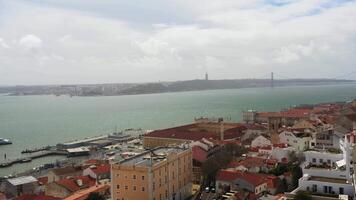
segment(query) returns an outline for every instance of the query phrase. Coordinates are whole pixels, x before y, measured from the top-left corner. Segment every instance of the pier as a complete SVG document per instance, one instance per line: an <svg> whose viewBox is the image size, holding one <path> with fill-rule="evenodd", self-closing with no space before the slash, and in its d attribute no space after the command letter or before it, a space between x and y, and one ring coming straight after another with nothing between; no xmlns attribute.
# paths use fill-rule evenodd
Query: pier
<svg viewBox="0 0 356 200"><path fill-rule="evenodd" d="M51 151L42 151L41 153L30 155L29 156L15 159L6 161L2 163L0 163L0 168L3 168L12 166L14 164L21 163L30 162L34 159L49 156L58 155L62 155L67 156L68 154L68 152L66 151L62 151L55 150Z"/></svg>

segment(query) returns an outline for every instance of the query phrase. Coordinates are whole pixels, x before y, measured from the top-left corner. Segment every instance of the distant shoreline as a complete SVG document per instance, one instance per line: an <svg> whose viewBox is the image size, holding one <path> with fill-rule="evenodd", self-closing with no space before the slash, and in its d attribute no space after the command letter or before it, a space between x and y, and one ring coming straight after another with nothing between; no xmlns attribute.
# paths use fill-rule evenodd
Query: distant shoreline
<svg viewBox="0 0 356 200"><path fill-rule="evenodd" d="M149 94L172 93L178 92L199 91L231 89L256 88L261 88L272 87L272 82L268 79L236 79L232 80L194 80L170 82L154 83L128 84L104 84L82 85L63 85L31 86L16 86L1 88L0 86L0 93L4 93L8 96L18 96L41 95L68 96L72 97L74 96L85 97L108 96L115 96L134 95ZM273 87L300 86L319 86L328 85L351 84L355 84L356 81L352 80L319 79L318 79L287 79L283 80L273 80Z"/></svg>

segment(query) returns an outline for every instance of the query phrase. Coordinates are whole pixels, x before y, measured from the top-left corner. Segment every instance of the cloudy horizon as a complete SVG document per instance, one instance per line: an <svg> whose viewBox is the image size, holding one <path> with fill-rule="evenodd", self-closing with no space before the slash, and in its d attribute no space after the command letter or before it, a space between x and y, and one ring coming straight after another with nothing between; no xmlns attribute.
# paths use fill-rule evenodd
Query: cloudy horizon
<svg viewBox="0 0 356 200"><path fill-rule="evenodd" d="M345 74L355 72L356 50L356 1L350 0L228 0L215 1L187 0L124 1L120 0L65 0L61 1L51 0L0 0L0 85L76 84L151 82L185 80L203 78L207 71L211 79L266 78L271 71L290 78L331 78L340 77ZM356 79L356 73L353 74L345 78Z"/></svg>

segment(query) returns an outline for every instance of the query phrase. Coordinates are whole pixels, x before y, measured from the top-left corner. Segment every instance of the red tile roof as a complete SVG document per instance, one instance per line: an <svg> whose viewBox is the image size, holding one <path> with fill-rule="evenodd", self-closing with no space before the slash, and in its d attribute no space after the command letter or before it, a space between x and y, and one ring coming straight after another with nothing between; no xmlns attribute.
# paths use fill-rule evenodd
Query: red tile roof
<svg viewBox="0 0 356 200"><path fill-rule="evenodd" d="M97 159L88 159L90 160L86 160L85 163L86 164L91 165L95 165L101 163L101 161Z"/></svg>
<svg viewBox="0 0 356 200"><path fill-rule="evenodd" d="M14 199L15 200L60 200L60 198L49 196L42 194L38 194L40 195L23 195Z"/></svg>
<svg viewBox="0 0 356 200"><path fill-rule="evenodd" d="M63 200L86 200L90 194L91 193L95 192L100 193L111 190L110 189L110 185L106 185L105 184L101 185L96 185L86 189L75 193L74 194L67 197Z"/></svg>
<svg viewBox="0 0 356 200"><path fill-rule="evenodd" d="M284 148L288 147L288 144L284 143L280 143L278 144L273 144L273 147Z"/></svg>
<svg viewBox="0 0 356 200"><path fill-rule="evenodd" d="M48 183L48 177L41 177L37 178L39 184L44 185Z"/></svg>
<svg viewBox="0 0 356 200"><path fill-rule="evenodd" d="M90 169L96 174L105 174L110 173L111 168L110 165L111 164L106 164L102 165L99 165L94 168Z"/></svg>
<svg viewBox="0 0 356 200"><path fill-rule="evenodd" d="M71 175L69 174L81 173L79 172L83 170L82 169L81 167L77 167L67 166L68 167L57 168L52 170L54 174L59 175L59 176L62 175L69 175L67 174Z"/></svg>
<svg viewBox="0 0 356 200"><path fill-rule="evenodd" d="M95 185L95 180L91 178L88 176L75 176L77 177L62 179L57 181L56 184L57 184L67 189L72 192L75 192L85 188L91 187L91 186ZM77 182L77 181L81 180L82 182L82 186L79 186Z"/></svg>
<svg viewBox="0 0 356 200"><path fill-rule="evenodd" d="M285 111L277 112L260 112L257 114L261 117L266 117L264 118L273 117L277 117L294 118L305 118L309 116L312 112L312 110L310 109L301 109L296 108Z"/></svg>
<svg viewBox="0 0 356 200"><path fill-rule="evenodd" d="M267 179L266 181L263 177L262 179L260 174L238 171L229 171L223 170L218 173L216 180L223 181L233 181L237 179L242 179L248 182L254 186L258 186L264 183L267 183Z"/></svg>
<svg viewBox="0 0 356 200"><path fill-rule="evenodd" d="M210 138L218 140L220 139L220 133L212 132L210 132L206 129L199 129L199 124L191 124L187 125L160 130L156 130L146 134L145 136L148 137L169 138L187 140L197 141L202 139L205 138ZM230 125L234 125L237 127L226 129L224 132L224 139L232 139L241 137L243 134L242 130L246 130L246 127L242 124L234 123L230 123Z"/></svg>
<svg viewBox="0 0 356 200"><path fill-rule="evenodd" d="M350 120L354 122L356 122L356 113L351 113L353 114L347 114L346 117Z"/></svg>
<svg viewBox="0 0 356 200"><path fill-rule="evenodd" d="M266 159L257 157L248 157L238 162L236 162L234 161L229 164L228 167L233 167L244 166L246 168L258 167L262 167L266 163Z"/></svg>
<svg viewBox="0 0 356 200"><path fill-rule="evenodd" d="M208 153L208 152L204 150L204 149L199 146L193 146L192 149L192 156L194 160L201 162L201 163L206 161Z"/></svg>

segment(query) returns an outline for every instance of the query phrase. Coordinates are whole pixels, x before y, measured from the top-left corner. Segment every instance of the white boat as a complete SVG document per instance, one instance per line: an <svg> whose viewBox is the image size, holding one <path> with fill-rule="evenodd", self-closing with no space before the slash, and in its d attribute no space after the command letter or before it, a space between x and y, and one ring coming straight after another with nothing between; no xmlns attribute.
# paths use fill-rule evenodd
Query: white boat
<svg viewBox="0 0 356 200"><path fill-rule="evenodd" d="M12 144L12 143L9 139L1 138L0 139L0 145L3 145Z"/></svg>

